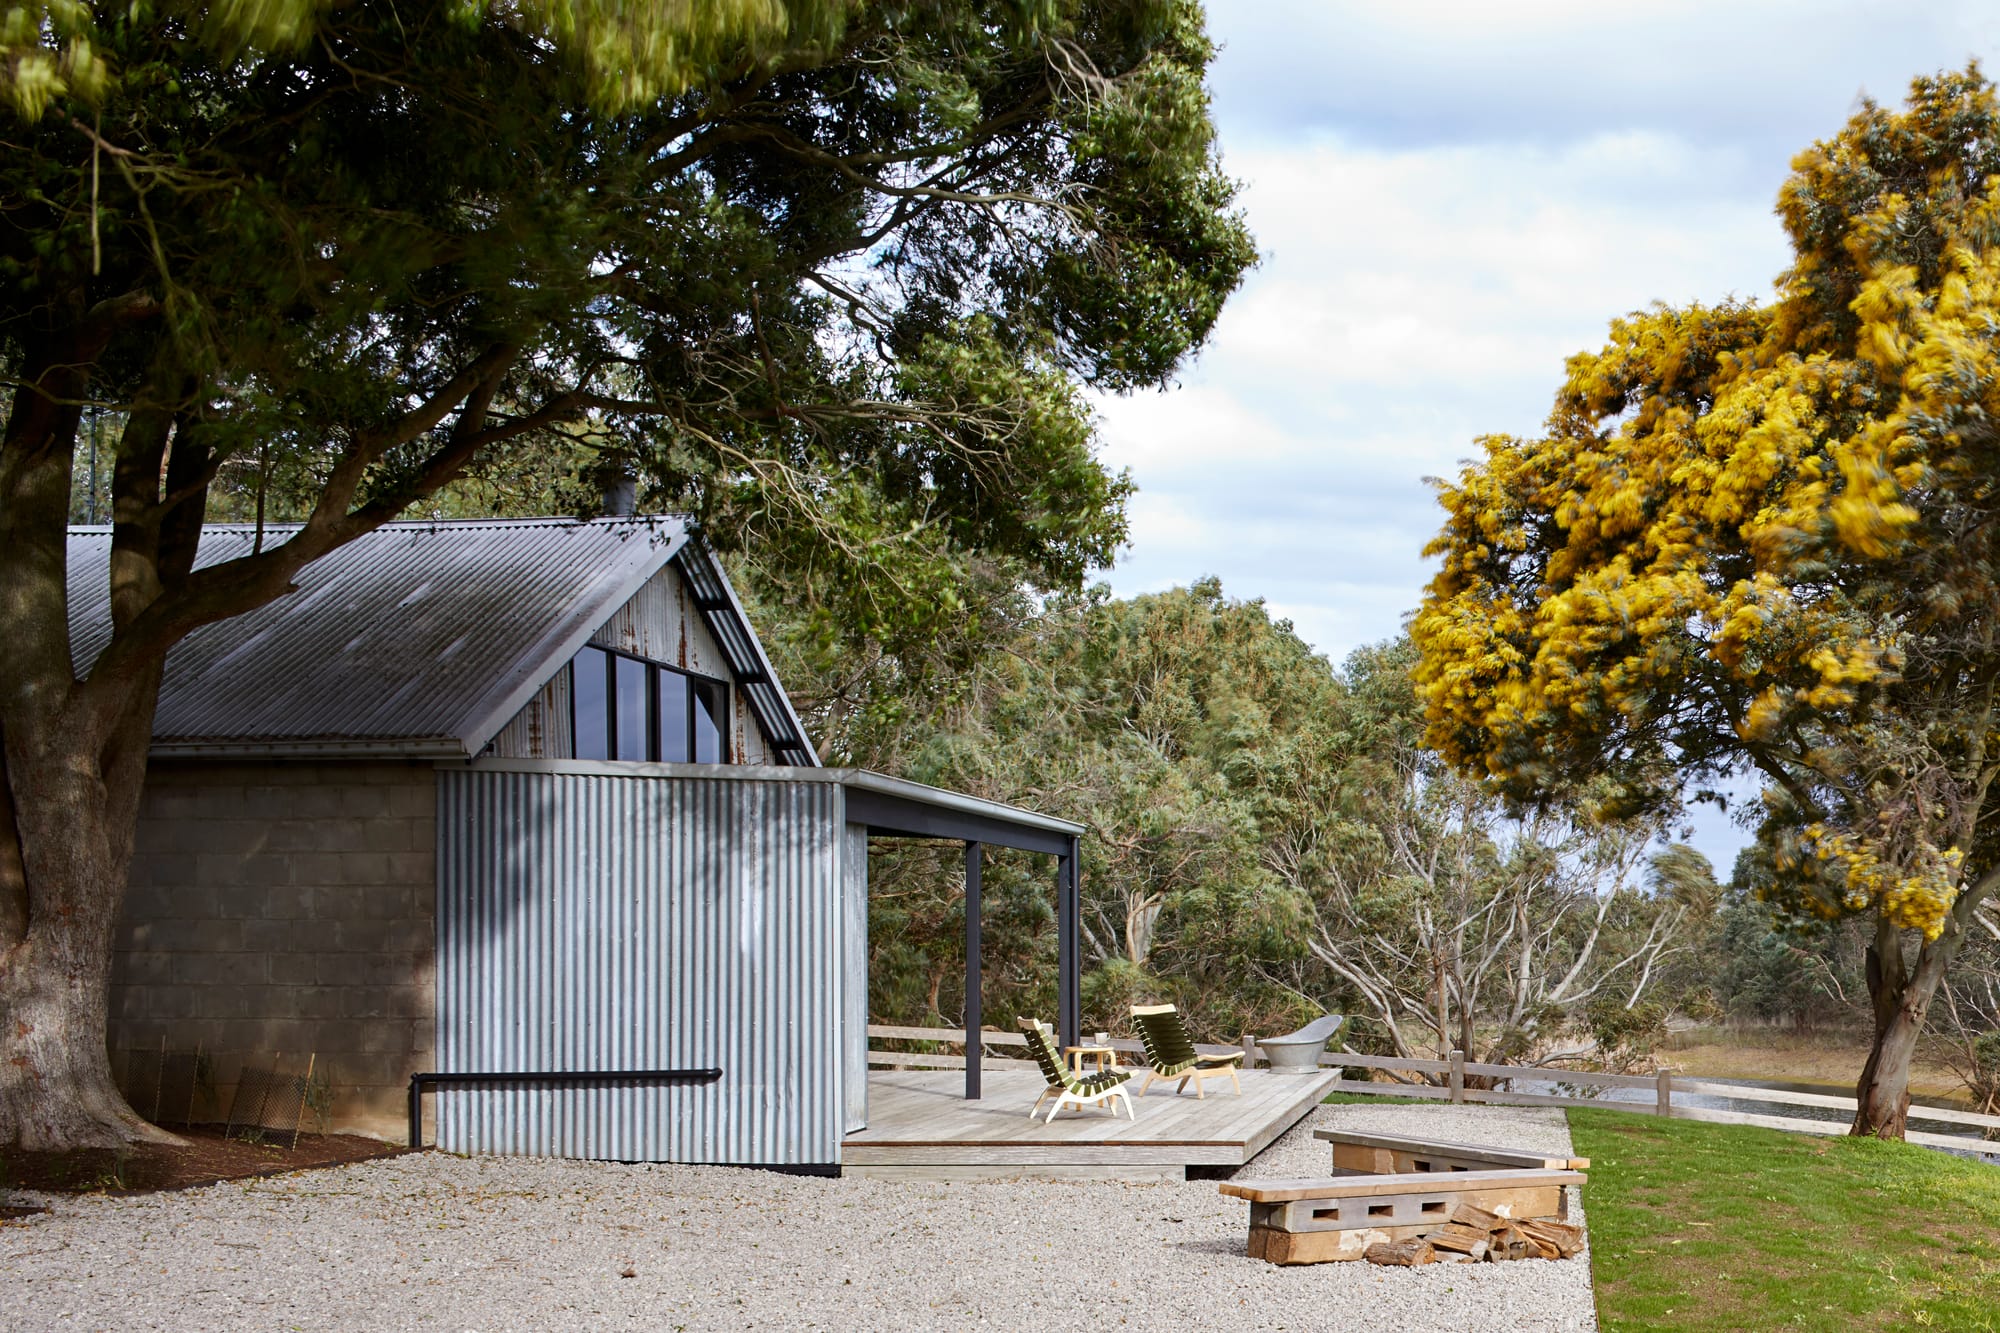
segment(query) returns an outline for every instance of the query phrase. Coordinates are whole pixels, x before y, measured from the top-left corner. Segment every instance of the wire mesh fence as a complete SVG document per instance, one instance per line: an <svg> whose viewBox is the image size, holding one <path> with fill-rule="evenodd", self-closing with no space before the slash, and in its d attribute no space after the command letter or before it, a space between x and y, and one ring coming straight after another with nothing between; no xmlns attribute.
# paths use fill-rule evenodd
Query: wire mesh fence
<svg viewBox="0 0 2000 1333"><path fill-rule="evenodd" d="M121 1089L132 1108L152 1124L185 1128L199 1122L211 1108L214 1093L213 1062L199 1044L193 1051L171 1050L164 1039L157 1049L129 1049L125 1052L124 1073Z"/></svg>
<svg viewBox="0 0 2000 1333"><path fill-rule="evenodd" d="M285 1139L289 1148L297 1145L313 1083L314 1056L304 1073L281 1072L275 1057L268 1070L246 1062L238 1077L225 1129L226 1136L275 1143Z"/></svg>

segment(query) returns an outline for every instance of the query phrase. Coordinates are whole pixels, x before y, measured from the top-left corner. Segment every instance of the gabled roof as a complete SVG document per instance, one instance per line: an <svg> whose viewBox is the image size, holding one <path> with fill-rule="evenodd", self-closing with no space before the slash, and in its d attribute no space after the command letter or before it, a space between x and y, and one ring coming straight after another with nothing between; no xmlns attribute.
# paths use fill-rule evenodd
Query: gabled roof
<svg viewBox="0 0 2000 1333"><path fill-rule="evenodd" d="M367 753L461 758L476 755L591 635L670 560L679 560L711 629L745 682L745 693L780 762L809 767L818 761L718 565L679 517L393 522L338 549L300 571L294 592L250 613L204 627L177 646L169 657L154 726L154 754L333 755ZM70 531L68 565L71 640L77 668L86 671L111 637L108 591L109 527L78 527ZM256 532L246 524L205 527L196 564L203 567L250 553ZM282 541L297 528L266 524L264 542Z"/></svg>

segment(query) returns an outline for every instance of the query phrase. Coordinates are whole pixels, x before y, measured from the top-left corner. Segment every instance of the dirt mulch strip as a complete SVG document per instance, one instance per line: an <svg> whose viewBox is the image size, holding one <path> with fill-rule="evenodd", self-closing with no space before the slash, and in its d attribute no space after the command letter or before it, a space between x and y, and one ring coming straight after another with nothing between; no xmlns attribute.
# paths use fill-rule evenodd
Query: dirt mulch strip
<svg viewBox="0 0 2000 1333"><path fill-rule="evenodd" d="M134 1144L122 1158L110 1149L89 1149L58 1153L23 1153L10 1150L0 1155L0 1187L61 1193L102 1192L113 1194L156 1192L396 1156L410 1149L353 1134L300 1135L296 1148L227 1138L219 1126L199 1126L179 1133L187 1145ZM0 1217L17 1210L0 1210Z"/></svg>

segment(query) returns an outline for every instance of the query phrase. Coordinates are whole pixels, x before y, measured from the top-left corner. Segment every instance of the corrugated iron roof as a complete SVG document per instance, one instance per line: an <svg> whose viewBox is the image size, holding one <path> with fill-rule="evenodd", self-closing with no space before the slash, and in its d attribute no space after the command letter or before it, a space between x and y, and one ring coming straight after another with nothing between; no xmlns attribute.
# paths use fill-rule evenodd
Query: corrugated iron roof
<svg viewBox="0 0 2000 1333"><path fill-rule="evenodd" d="M390 523L302 569L293 592L252 612L199 629L171 652L155 721L156 754L251 751L302 755L377 752L463 756L475 754L625 601L668 561L690 546L690 526L678 517L655 518L494 520ZM86 670L110 638L107 572L111 530L100 527L71 529L68 570L72 645L79 670ZM256 534L247 524L205 527L196 564L209 565L250 553ZM792 754L804 741L787 704L772 739ZM267 524L264 541L282 540L296 528Z"/></svg>

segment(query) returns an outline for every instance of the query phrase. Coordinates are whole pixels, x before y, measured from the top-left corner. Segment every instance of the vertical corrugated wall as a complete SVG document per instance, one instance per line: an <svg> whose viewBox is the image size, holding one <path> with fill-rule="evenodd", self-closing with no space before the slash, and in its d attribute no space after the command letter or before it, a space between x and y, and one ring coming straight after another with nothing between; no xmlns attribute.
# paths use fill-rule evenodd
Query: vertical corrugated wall
<svg viewBox="0 0 2000 1333"><path fill-rule="evenodd" d="M438 1068L446 1071L587 1070L721 1067L721 1081L703 1086L441 1090L437 1095L437 1143L450 1151L711 1163L824 1164L836 1162L843 1120L842 797L833 783L688 779L472 768L440 771L438 867Z"/></svg>

